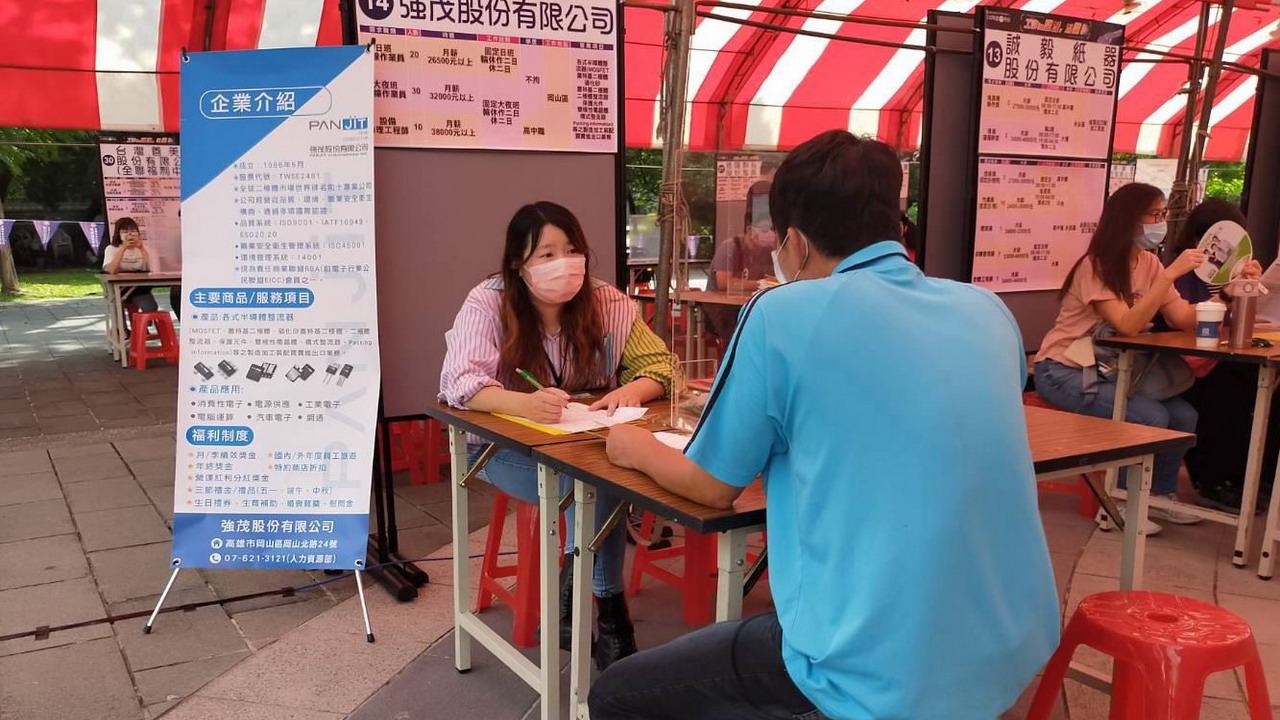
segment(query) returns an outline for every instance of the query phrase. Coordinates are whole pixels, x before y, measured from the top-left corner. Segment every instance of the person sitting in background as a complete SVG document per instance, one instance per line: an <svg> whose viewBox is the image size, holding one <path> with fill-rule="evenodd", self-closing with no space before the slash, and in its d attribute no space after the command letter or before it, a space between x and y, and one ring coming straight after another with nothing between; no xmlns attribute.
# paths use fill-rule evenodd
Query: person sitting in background
<svg viewBox="0 0 1280 720"><path fill-rule="evenodd" d="M1244 477L1249 449L1253 402L1257 391L1258 369L1255 365L1234 362L1210 363L1200 367L1197 382L1182 397L1195 408L1199 416L1196 446L1186 452L1185 463L1202 505L1230 512L1238 512L1242 503ZM1230 220L1246 228L1248 221L1236 205L1222 199L1207 199L1191 211L1168 251L1174 255L1198 247L1203 236L1217 223ZM1280 448L1280 404L1272 404L1261 474L1261 493L1264 498L1269 495ZM1183 275L1174 283L1180 294L1190 302L1199 302L1216 297L1229 304L1231 300L1227 287L1206 284L1195 272ZM1241 277L1262 277L1262 268L1256 259L1250 259L1241 271Z"/></svg>
<svg viewBox="0 0 1280 720"><path fill-rule="evenodd" d="M774 275L773 253L777 248L777 237L767 207L770 184L767 180L753 183L748 192L744 217L744 230L742 235L732 237L718 246L710 267L707 291L728 291L733 289L748 295L756 291L757 281ZM727 340L736 328L738 308L718 305L708 305L701 308L709 331Z"/></svg>
<svg viewBox="0 0 1280 720"><path fill-rule="evenodd" d="M143 273L150 272L150 257L143 241L143 237L137 222L130 217L120 217L115 225L110 244L104 249L103 262L103 271L110 274L125 273ZM158 311L158 305L150 287L125 286L123 290L125 302L136 308L138 312L149 313ZM125 313L126 317L125 333L127 338L131 330L128 318L129 313Z"/></svg>
<svg viewBox="0 0 1280 720"><path fill-rule="evenodd" d="M1167 202L1158 187L1133 182L1118 189L1107 199L1085 255L1075 262L1060 291L1061 308L1035 359L1035 388L1040 396L1062 410L1111 419L1114 411L1115 382L1099 373L1088 373L1073 349L1082 345L1091 348L1094 334L1105 321L1120 335L1135 335L1145 330L1159 312L1173 329L1193 331L1195 327L1195 309L1174 289L1174 281L1200 266L1205 255L1194 248L1185 250L1165 269L1154 253L1166 234ZM1126 421L1190 433L1196 432L1197 411L1181 396L1158 400L1138 395L1128 399ZM1178 476L1183 450L1156 454L1151 494L1176 499ZM1197 516L1151 506L1150 515L1175 524L1194 524L1200 521ZM1149 520L1146 533L1153 536L1162 528Z"/></svg>

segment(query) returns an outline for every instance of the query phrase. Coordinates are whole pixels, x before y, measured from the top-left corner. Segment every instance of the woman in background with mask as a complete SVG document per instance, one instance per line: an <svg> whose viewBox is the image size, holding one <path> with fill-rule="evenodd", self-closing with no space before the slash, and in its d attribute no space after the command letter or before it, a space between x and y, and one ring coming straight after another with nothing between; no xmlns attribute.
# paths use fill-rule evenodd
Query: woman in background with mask
<svg viewBox="0 0 1280 720"><path fill-rule="evenodd" d="M447 353L441 377L440 398L454 407L522 416L543 423L559 422L573 392L602 389L607 392L590 407L612 411L619 407L632 407L664 397L670 391L673 357L635 311L634 304L614 286L586 275L591 255L580 223L568 209L548 201L520 207L508 225L501 270L471 290L446 337ZM599 550L592 581L598 609L594 656L601 669L637 650L623 592L623 567L626 543L626 523L620 523ZM530 458L508 450L497 451L484 470L488 480L504 492L524 502L538 502L536 465ZM561 648L569 649L572 588L572 563L565 560L560 573ZM597 523L602 523L617 503L601 492L596 503ZM524 379L516 369L529 373L544 389L539 389ZM561 475L561 494L571 491L571 479ZM571 505L566 520L572 528L574 509ZM566 543L566 554L573 552L572 543Z"/></svg>
<svg viewBox="0 0 1280 720"><path fill-rule="evenodd" d="M1102 322L1109 322L1122 336L1142 333L1159 313L1171 328L1190 331L1195 328L1195 309L1180 296L1173 283L1205 262L1205 254L1193 248L1185 250L1165 268L1155 253L1166 233L1167 207L1162 191L1150 185L1135 183L1121 187L1107 199L1085 255L1076 262L1060 290L1061 309L1035 360L1035 386L1038 394L1055 406L1068 411L1105 418L1113 417L1115 383L1100 376L1092 384L1086 382L1086 375L1072 344L1092 336ZM1197 413L1181 396L1161 401L1134 395L1128 401L1126 421L1187 432L1196 431ZM1160 496L1174 497L1183 450L1156 455L1151 493ZM1192 515L1151 507L1150 516L1177 524L1194 524L1199 519ZM1147 533L1159 532L1159 526L1150 522Z"/></svg>

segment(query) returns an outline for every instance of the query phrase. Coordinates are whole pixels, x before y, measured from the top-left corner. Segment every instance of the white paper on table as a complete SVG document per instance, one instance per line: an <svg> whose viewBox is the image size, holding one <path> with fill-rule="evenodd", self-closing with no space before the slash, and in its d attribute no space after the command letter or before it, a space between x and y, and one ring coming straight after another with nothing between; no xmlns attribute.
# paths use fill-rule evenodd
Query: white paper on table
<svg viewBox="0 0 1280 720"><path fill-rule="evenodd" d="M608 416L608 411L603 409L592 411L588 410L588 405L570 402L566 407L559 423L537 423L565 433L577 433L599 429L638 420L646 414L647 409L642 407L621 407L616 409L613 416Z"/></svg>
<svg viewBox="0 0 1280 720"><path fill-rule="evenodd" d="M655 439L667 446L681 451L685 450L692 436L671 432L658 432L654 434Z"/></svg>

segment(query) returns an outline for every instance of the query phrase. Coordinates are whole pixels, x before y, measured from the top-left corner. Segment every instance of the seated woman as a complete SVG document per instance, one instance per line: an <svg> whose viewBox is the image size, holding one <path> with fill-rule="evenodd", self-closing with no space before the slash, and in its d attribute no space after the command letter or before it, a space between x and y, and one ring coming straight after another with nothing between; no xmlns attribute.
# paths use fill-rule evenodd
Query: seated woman
<svg viewBox="0 0 1280 720"><path fill-rule="evenodd" d="M151 271L150 256L145 246L139 226L131 217L122 217L116 222L110 244L104 249L103 260L103 271L110 274L135 272L142 273ZM124 301L136 307L138 312L150 313L158 311L158 306L150 287L125 287ZM130 332L128 314L126 313L125 328L126 338Z"/></svg>
<svg viewBox="0 0 1280 720"><path fill-rule="evenodd" d="M1252 365L1231 362L1211 364L1183 397L1195 408L1199 416L1196 446L1188 451L1185 459L1191 479L1204 505L1229 512L1238 512L1242 501L1244 477L1249 446L1253 403L1257 390L1258 368ZM1219 199L1207 199L1191 211L1169 251L1174 254L1197 247L1205 233L1218 222L1231 221L1247 228L1247 220L1235 204ZM1280 402L1272 406L1261 474L1261 495L1269 495L1280 446ZM1229 303L1231 299L1227 288L1208 285L1194 273L1188 273L1177 280L1175 286L1183 297L1192 302L1203 301L1215 297ZM1241 271L1241 277L1262 277L1262 267L1256 260L1250 260Z"/></svg>
<svg viewBox="0 0 1280 720"><path fill-rule="evenodd" d="M471 290L446 337L447 353L441 377L440 398L455 407L521 416L540 422L558 422L572 392L601 388L609 390L591 409L631 407L664 397L670 389L674 357L635 312L634 304L615 287L586 275L591 253L578 220L568 209L548 201L520 207L508 226L500 271ZM598 610L595 661L601 669L637 650L623 592L623 570L626 542L626 524L619 524L599 550L592 583ZM504 492L525 502L538 502L536 465L529 457L501 449L486 466L487 479ZM572 594L572 563L565 561L560 574L561 648L569 649ZM616 503L602 492L597 500L597 522L602 524ZM540 391L519 376L517 369L526 371L547 388ZM571 479L561 475L561 494L571 491ZM566 524L572 528L574 508L570 505ZM572 543L566 543L565 553L573 552Z"/></svg>
<svg viewBox="0 0 1280 720"><path fill-rule="evenodd" d="M1194 248L1184 251L1165 269L1153 252L1166 236L1166 201L1159 188L1135 182L1120 188L1107 199L1085 255L1074 264L1060 292L1061 308L1035 359L1035 388L1049 403L1068 411L1110 419L1114 410L1115 383L1098 373L1094 382L1070 350L1078 340L1087 344L1103 321L1113 325L1119 334L1132 335L1144 331L1159 312L1174 329L1191 330L1195 327L1195 309L1177 293L1173 282L1202 264L1205 255ZM1197 411L1180 396L1161 401L1137 395L1128 398L1126 421L1187 432L1196 432ZM1155 455L1152 494L1175 497L1182 450ZM1200 519L1193 515L1151 507L1150 515L1177 524L1195 524ZM1159 532L1159 526L1149 522L1147 535Z"/></svg>

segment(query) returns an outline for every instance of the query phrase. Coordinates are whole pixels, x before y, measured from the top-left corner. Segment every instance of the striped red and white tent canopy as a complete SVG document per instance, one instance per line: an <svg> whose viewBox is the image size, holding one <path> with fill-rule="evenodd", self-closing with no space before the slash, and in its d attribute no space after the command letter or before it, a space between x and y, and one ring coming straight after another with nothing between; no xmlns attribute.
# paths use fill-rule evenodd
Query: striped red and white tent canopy
<svg viewBox="0 0 1280 720"><path fill-rule="evenodd" d="M208 0L4 0L0 7L0 125L57 128L178 132L178 72L183 48L221 50L339 44L343 41L337 0L217 0L210 17Z"/></svg>
<svg viewBox="0 0 1280 720"><path fill-rule="evenodd" d="M342 38L338 0L139 0L41 0L37 2L0 2L0 125L117 130L178 130L178 71L182 48L215 50L338 44ZM713 18L699 18L690 59L687 143L695 150L787 149L818 132L838 126L875 135L906 151L918 148L923 94L923 53L917 50L848 43L736 24ZM764 8L776 7L922 23L931 9L968 13L979 0L734 0L753 9L702 8L718 16L907 45L924 45L925 31L770 14ZM1175 156L1185 108L1186 65L1131 63L1123 69L1115 150ZM1125 23L1129 45L1186 54L1193 52L1200 4L1197 0L983 0L987 4ZM657 146L658 97L662 65L663 13L643 8L626 9L626 143L633 148ZM1212 116L1212 135L1205 155L1210 159L1242 159L1247 143L1257 82L1252 74L1225 71ZM1231 20L1226 59L1256 67L1262 48L1280 48L1280 0L1240 0ZM1213 33L1221 14L1215 5L1209 30ZM1130 59L1152 59L1156 56L1128 53Z"/></svg>
<svg viewBox="0 0 1280 720"><path fill-rule="evenodd" d="M692 44L688 91L690 102L686 131L688 147L699 150L788 149L823 130L841 128L878 137L905 151L919 147L924 77L924 52L850 43L752 27L700 16ZM777 7L920 23L931 9L967 13L980 3L1126 24L1127 45L1192 55L1201 5L1197 0L922 0L732 0L755 10L700 7L716 16L915 46L925 45L926 31L772 14L763 9ZM1187 65L1130 63L1122 71L1115 151L1176 156L1186 102ZM660 145L657 124L664 13L643 8L628 8L626 18L626 142L634 148ZM1257 80L1252 74L1225 71L1211 118L1212 134L1205 153L1208 159L1241 160L1246 150ZM1225 59L1257 67L1262 48L1280 48L1280 3L1244 2L1231 16ZM1221 7L1212 7L1210 34L1216 33ZM1126 58L1153 59L1153 54L1126 53Z"/></svg>

